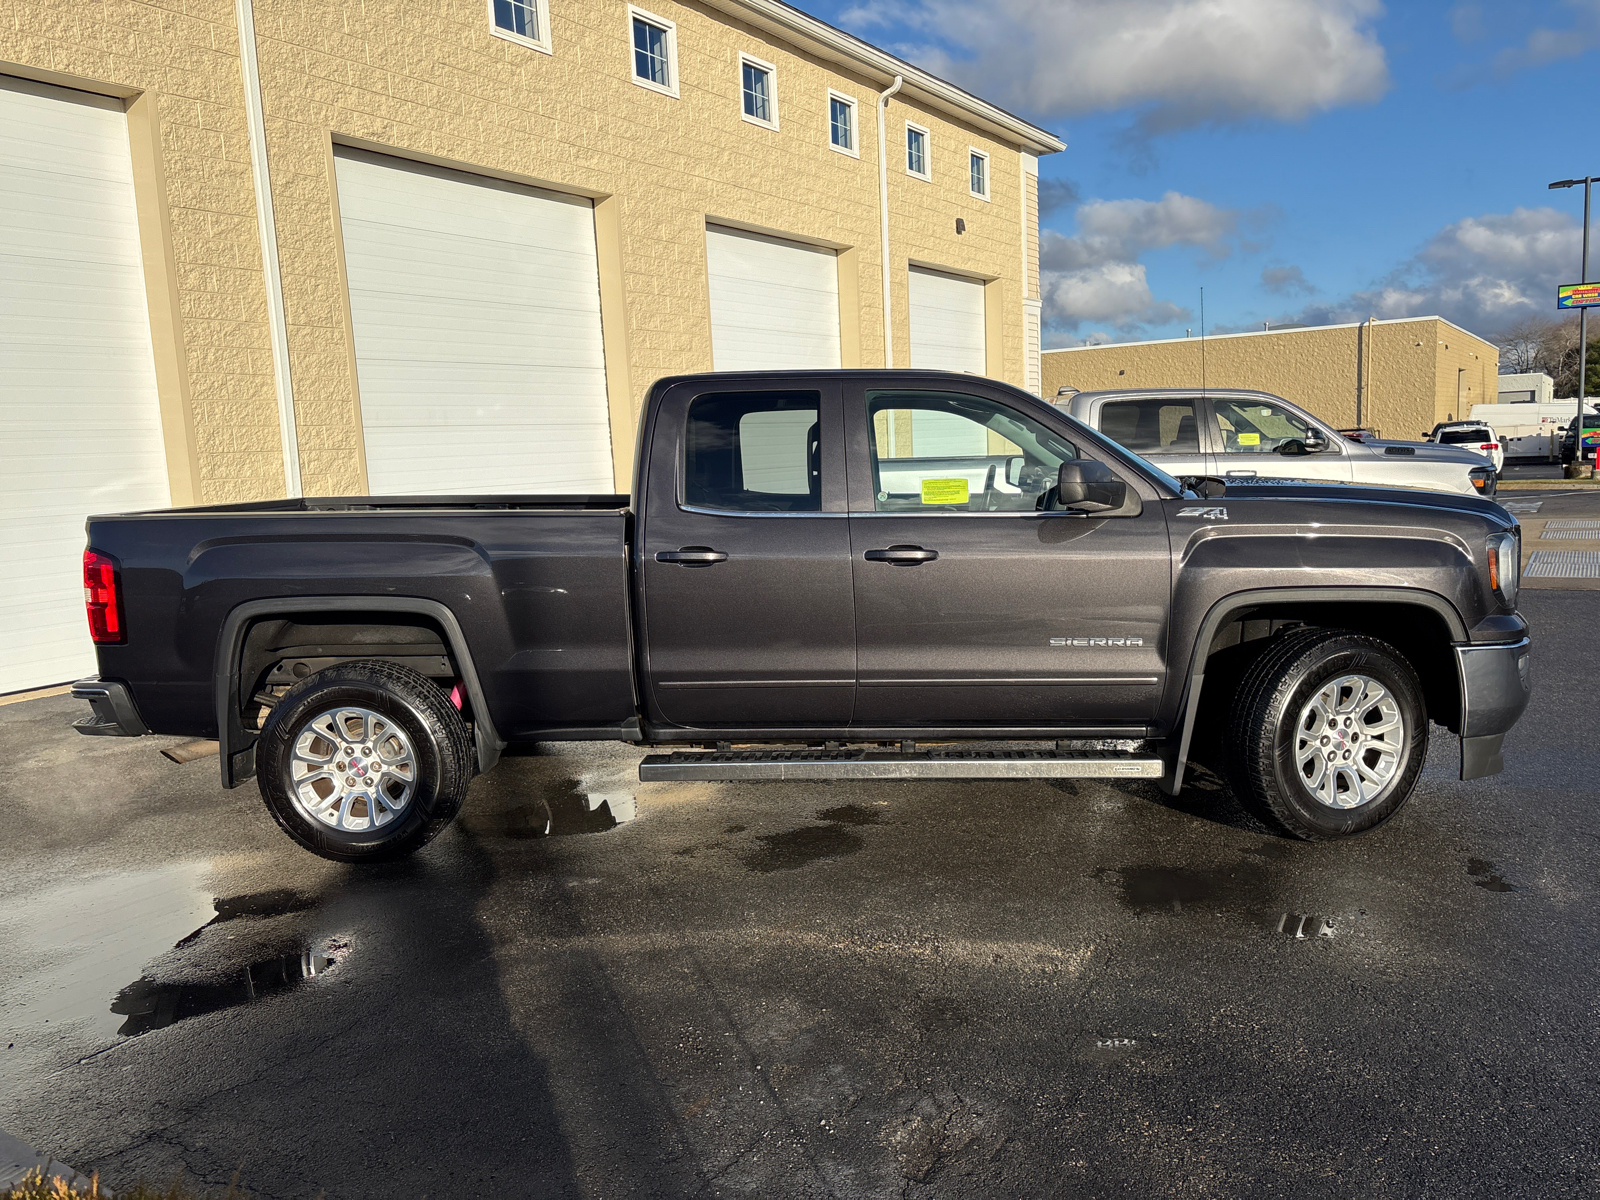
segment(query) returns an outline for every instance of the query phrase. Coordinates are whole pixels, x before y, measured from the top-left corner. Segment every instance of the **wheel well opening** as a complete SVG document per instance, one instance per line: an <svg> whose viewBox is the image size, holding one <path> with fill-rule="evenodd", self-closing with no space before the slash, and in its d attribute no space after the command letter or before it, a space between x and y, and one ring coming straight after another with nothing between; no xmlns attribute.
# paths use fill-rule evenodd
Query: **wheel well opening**
<svg viewBox="0 0 1600 1200"><path fill-rule="evenodd" d="M382 660L406 666L448 688L461 672L440 624L422 615L342 613L305 614L298 617L268 617L255 620L244 633L238 666L238 690L234 700L245 740L253 742L272 707L296 682L328 667L354 660Z"/></svg>
<svg viewBox="0 0 1600 1200"><path fill-rule="evenodd" d="M1233 700L1245 673L1275 635L1292 628L1310 627L1346 630L1371 636L1389 644L1412 665L1421 683L1429 719L1455 732L1459 729L1460 693L1450 627L1441 615L1429 607L1399 602L1347 603L1276 603L1245 607L1230 614L1217 629L1207 649L1204 684L1201 692L1191 757L1210 766L1216 758Z"/></svg>

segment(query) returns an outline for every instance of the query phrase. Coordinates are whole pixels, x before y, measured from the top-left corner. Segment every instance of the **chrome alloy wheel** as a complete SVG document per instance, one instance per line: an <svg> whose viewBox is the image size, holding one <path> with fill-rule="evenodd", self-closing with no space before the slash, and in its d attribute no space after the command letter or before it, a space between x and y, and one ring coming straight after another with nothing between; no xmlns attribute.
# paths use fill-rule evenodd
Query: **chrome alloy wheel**
<svg viewBox="0 0 1600 1200"><path fill-rule="evenodd" d="M397 818L411 802L417 779L416 755L407 734L389 717L364 707L342 706L321 713L308 722L294 744L289 766L291 791L296 805L305 815L333 829L348 832L362 832L380 828Z"/></svg>
<svg viewBox="0 0 1600 1200"><path fill-rule="evenodd" d="M1395 781L1407 750L1407 737L1399 704L1392 693L1378 681L1363 675L1347 675L1327 681L1302 708L1296 728L1295 762L1303 781L1318 802L1332 809L1352 809L1379 799Z"/></svg>

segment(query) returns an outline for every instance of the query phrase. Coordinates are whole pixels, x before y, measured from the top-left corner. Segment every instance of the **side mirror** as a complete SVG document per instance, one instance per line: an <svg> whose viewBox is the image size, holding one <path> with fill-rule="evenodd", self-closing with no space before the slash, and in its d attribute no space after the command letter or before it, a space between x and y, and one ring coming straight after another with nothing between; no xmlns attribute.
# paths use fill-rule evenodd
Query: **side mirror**
<svg viewBox="0 0 1600 1200"><path fill-rule="evenodd" d="M1061 507L1084 512L1102 512L1122 508L1127 499L1127 485L1103 463L1093 460L1073 460L1060 464L1057 486L1057 499Z"/></svg>
<svg viewBox="0 0 1600 1200"><path fill-rule="evenodd" d="M1005 481L1010 487L1020 487L1022 472L1027 460L1021 456L1011 456L1006 460Z"/></svg>

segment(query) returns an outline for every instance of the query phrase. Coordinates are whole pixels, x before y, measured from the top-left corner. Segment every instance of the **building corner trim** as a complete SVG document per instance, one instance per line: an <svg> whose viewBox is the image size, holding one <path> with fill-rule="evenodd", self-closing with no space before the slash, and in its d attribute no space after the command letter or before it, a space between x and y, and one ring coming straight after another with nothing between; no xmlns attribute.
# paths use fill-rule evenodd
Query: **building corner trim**
<svg viewBox="0 0 1600 1200"><path fill-rule="evenodd" d="M293 498L303 494L301 478L293 390L288 353L286 319L267 156L264 114L257 58L252 0L236 0L236 21L239 40L251 164L268 309L269 336L280 427L286 496Z"/></svg>

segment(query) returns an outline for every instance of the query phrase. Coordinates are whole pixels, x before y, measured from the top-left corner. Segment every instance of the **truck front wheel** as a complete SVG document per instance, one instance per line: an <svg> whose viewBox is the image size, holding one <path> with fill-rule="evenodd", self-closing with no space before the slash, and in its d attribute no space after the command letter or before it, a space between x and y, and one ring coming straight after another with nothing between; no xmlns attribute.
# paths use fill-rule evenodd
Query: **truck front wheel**
<svg viewBox="0 0 1600 1200"><path fill-rule="evenodd" d="M281 828L303 847L323 857L346 863L395 860L416 851L444 829L459 811L473 772L472 743L459 713L432 681L408 668L379 661L355 661L320 671L292 687L272 709L257 748L257 775L264 802Z"/></svg>
<svg viewBox="0 0 1600 1200"><path fill-rule="evenodd" d="M1392 817L1408 799L1426 758L1428 724L1420 683L1413 668L1396 649L1378 639L1347 631L1304 628L1281 635L1250 668L1236 693L1229 725L1229 780L1237 797L1261 818L1303 840L1327 840L1365 832Z"/></svg>

